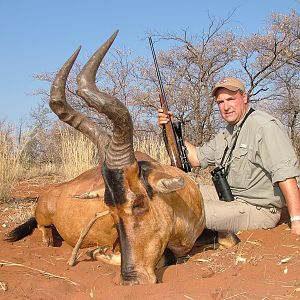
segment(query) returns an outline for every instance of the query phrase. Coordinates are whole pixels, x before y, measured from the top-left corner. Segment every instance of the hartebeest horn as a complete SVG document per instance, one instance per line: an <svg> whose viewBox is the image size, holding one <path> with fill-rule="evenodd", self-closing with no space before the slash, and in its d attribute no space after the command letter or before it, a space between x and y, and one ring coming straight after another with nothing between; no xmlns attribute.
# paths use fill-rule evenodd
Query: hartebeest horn
<svg viewBox="0 0 300 300"><path fill-rule="evenodd" d="M58 116L60 120L70 125L84 134L94 143L97 145L100 153L100 157L108 141L109 137L93 122L83 114L74 110L66 101L65 89L67 78L74 63L80 51L80 46L63 66L57 74L55 78L51 87L50 98L49 104L53 112ZM101 143L98 141L101 140Z"/></svg>
<svg viewBox="0 0 300 300"><path fill-rule="evenodd" d="M113 122L113 134L105 154L105 161L107 166L112 169L121 168L126 165L134 162L133 137L133 127L131 118L127 108L123 103L116 98L109 95L98 89L95 82L97 71L102 60L112 44L118 32L117 30L94 54L87 63L77 77L78 89L77 94L83 98L90 107L94 108L99 112L104 114Z"/></svg>

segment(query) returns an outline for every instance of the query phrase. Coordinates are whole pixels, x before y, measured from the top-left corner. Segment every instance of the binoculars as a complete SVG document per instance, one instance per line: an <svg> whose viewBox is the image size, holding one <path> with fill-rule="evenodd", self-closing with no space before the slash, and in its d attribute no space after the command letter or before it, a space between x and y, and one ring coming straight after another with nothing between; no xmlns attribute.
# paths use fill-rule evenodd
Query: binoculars
<svg viewBox="0 0 300 300"><path fill-rule="evenodd" d="M234 197L231 190L226 177L227 173L226 175L225 167L223 166L218 166L220 167L216 167L212 172L211 170L212 180L213 182L216 190L220 199L220 200L229 202L234 200Z"/></svg>

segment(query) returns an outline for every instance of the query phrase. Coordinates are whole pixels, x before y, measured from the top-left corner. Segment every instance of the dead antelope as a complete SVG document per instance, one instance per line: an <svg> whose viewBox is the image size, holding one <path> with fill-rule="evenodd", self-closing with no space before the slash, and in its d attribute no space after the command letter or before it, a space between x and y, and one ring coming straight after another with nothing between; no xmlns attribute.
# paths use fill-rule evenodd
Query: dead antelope
<svg viewBox="0 0 300 300"><path fill-rule="evenodd" d="M186 255L191 249L205 227L205 220L202 197L196 183L184 172L174 167L161 164L142 154L135 155L133 147L133 126L130 114L122 102L98 89L95 83L96 73L102 60L116 37L117 31L96 51L77 77L78 89L77 93L88 105L109 118L113 125L111 138L88 118L75 110L66 102L65 90L66 80L79 52L79 48L59 71L52 85L51 92L50 106L60 119L89 137L98 147L99 152L104 158L102 166L90 170L69 182L58 185L44 192L39 198L34 218L22 225L9 235L9 240L16 240L27 234L37 225L42 231L45 244L51 244L52 238L49 226L54 225L64 240L74 247L82 229L96 213L109 210L109 214L98 220L93 226L84 241L82 247L98 245L112 249L113 254L97 253L100 257L112 263L121 252L121 284L143 284L156 282L155 268L164 253L170 251L177 257Z"/></svg>

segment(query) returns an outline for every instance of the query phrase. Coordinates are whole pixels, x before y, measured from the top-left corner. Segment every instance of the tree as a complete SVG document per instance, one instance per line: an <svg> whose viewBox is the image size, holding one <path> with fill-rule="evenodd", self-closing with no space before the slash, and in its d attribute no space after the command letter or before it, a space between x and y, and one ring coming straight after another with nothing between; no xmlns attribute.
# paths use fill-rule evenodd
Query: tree
<svg viewBox="0 0 300 300"><path fill-rule="evenodd" d="M158 51L158 62L161 70L166 92L171 109L174 113L176 118L182 122L185 128L187 139L193 142L202 143L208 140L215 134L219 119L214 113L215 103L211 93L211 88L213 84L221 75L226 67L234 58L234 45L235 37L233 33L224 31L224 27L228 22L230 17L216 21L216 19L210 17L210 25L207 32L203 32L201 36L190 36L186 30L182 34L168 33L164 35L158 34L152 36L157 40L165 40L175 43L174 47L166 51ZM156 116L156 110L158 106L158 83L152 63L145 61L139 67L140 92L139 105L148 108L148 113Z"/></svg>
<svg viewBox="0 0 300 300"><path fill-rule="evenodd" d="M296 150L299 151L299 110L300 104L299 99L300 75L299 71L300 53L300 17L294 10L290 14L286 15L275 13L271 15L265 29L265 33L259 34L258 32L250 37L242 37L238 45L238 58L244 72L245 81L249 83L249 96L252 101L259 102L268 110L272 110L283 123L286 126Z"/></svg>
<svg viewBox="0 0 300 300"><path fill-rule="evenodd" d="M242 69L240 75L243 80L248 83L248 89L249 97L254 101L259 101L271 99L276 95L277 88L276 85L276 74L288 64L295 60L299 55L300 48L299 47L299 36L291 33L291 26L290 19L298 19L297 27L299 28L294 29L297 33L300 29L299 18L293 11L290 16L284 16L277 14L273 14L269 20L264 31L261 33L257 32L250 36L240 37L237 44L237 59L241 65ZM282 19L285 19L285 24L280 23Z"/></svg>
<svg viewBox="0 0 300 300"><path fill-rule="evenodd" d="M185 138L199 146L210 139L224 126L217 111L215 102L211 94L211 90L217 80L225 76L235 76L246 82L249 97L256 107L264 105L268 110L272 109L280 118L287 127L295 146L299 136L299 100L300 30L300 18L296 12L292 11L289 15L284 15L275 13L271 15L263 29L248 36L235 34L228 26L233 13L226 18L220 19L209 17L210 23L207 30L198 35L192 35L186 29L180 33L151 34L156 44L157 57L170 109L175 113L175 118L183 123L185 131ZM160 132L157 123L157 110L159 106L159 93L158 82L152 60L142 57L133 58L132 52L128 50L112 49L109 55L101 65L97 78L99 88L123 101L130 111L133 119L136 137L152 134L156 135ZM75 109L85 113L91 118L95 120L109 132L106 119L99 118L76 94L76 77L81 69L81 63L77 61L70 75L67 86L67 95L68 101ZM54 73L36 74L36 78L51 83L54 77ZM158 50L158 41L166 42L171 46L166 50ZM50 92L42 90L37 92L48 101Z"/></svg>
<svg viewBox="0 0 300 300"><path fill-rule="evenodd" d="M54 163L59 163L59 150L57 146L57 136L55 133L56 128L55 123L49 116L50 110L48 106L46 106L45 102L41 102L31 113L31 120L33 120L28 129L27 136L27 142L23 152L25 152L21 159L22 163L25 168L29 168L34 165L38 165Z"/></svg>

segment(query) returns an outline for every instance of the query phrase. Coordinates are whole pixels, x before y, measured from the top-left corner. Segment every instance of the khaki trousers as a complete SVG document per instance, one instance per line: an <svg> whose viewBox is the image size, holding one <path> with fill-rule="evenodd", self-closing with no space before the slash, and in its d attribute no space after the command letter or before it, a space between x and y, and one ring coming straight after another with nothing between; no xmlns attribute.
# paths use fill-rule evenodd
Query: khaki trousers
<svg viewBox="0 0 300 300"><path fill-rule="evenodd" d="M279 222L281 213L280 209L273 208L265 208L247 203L238 199L230 202L220 201L216 192L214 186L203 185L199 185L199 187L203 197L206 220L206 228L218 231L224 231L237 232L242 230L259 229L259 228L263 229L274 228Z"/></svg>

